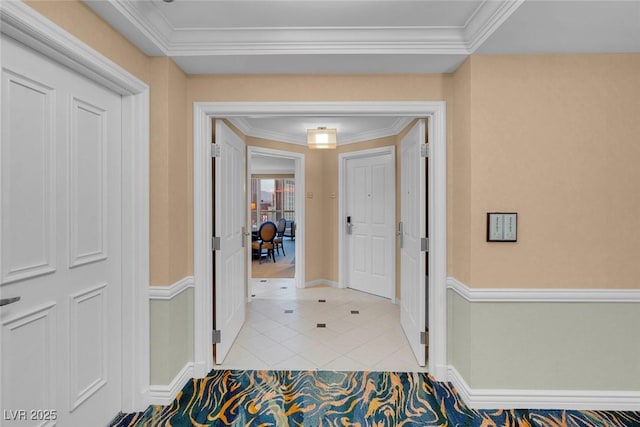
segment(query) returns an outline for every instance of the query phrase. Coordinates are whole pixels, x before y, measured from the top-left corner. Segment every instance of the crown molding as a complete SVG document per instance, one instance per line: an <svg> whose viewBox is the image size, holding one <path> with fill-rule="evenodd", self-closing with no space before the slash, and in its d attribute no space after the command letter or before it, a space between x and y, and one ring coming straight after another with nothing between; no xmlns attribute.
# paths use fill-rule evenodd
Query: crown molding
<svg viewBox="0 0 640 427"><path fill-rule="evenodd" d="M134 2L126 0L111 0L107 2L97 2L84 0L87 5L103 16L113 25L132 39L147 55L161 55L175 57L192 56L243 55L322 54L344 54L467 55L477 49L525 0L483 1L468 19L464 26L382 27L314 27L212 28L175 28L167 21L158 5L148 2Z"/></svg>
<svg viewBox="0 0 640 427"><path fill-rule="evenodd" d="M466 42L469 55L480 47L488 37L492 34L523 4L525 0L508 0L506 1L484 1L482 5L478 8L465 25L463 38Z"/></svg>
<svg viewBox="0 0 640 427"><path fill-rule="evenodd" d="M282 142L305 146L307 143L306 138L298 138L290 134L282 132L278 132L251 126L243 117L236 117L227 119L244 134L248 136ZM348 137L341 137L338 131L339 138L338 146L345 145L397 135L414 119L411 117L398 117L391 126L355 134Z"/></svg>

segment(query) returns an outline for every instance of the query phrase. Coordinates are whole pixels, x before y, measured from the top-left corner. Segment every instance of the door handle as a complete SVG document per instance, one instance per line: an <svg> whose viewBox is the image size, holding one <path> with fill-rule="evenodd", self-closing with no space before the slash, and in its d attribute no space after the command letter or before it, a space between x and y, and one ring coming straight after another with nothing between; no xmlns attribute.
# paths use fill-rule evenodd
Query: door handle
<svg viewBox="0 0 640 427"><path fill-rule="evenodd" d="M399 245L402 250L403 246L403 242L404 244L403 235L403 222L399 222L398 225L398 230L396 234L397 234L399 241Z"/></svg>
<svg viewBox="0 0 640 427"><path fill-rule="evenodd" d="M4 306L7 305L20 301L21 297L20 296L16 296L18 297L6 298L0 299L0 306Z"/></svg>
<svg viewBox="0 0 640 427"><path fill-rule="evenodd" d="M249 234L250 233L246 232L246 228L243 226L241 230L242 235L241 238L242 247L245 247L246 245L246 238Z"/></svg>
<svg viewBox="0 0 640 427"><path fill-rule="evenodd" d="M353 225L351 222L351 216L347 216L346 225L346 230L347 234L352 234L352 229Z"/></svg>

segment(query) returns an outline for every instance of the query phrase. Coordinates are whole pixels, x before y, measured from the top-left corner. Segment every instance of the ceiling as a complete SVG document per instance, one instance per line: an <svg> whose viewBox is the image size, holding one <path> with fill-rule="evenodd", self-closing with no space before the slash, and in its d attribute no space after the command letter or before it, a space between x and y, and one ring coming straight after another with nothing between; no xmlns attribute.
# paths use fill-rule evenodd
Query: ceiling
<svg viewBox="0 0 640 427"><path fill-rule="evenodd" d="M188 74L329 74L452 73L471 54L605 53L640 52L640 0L301 0L175 0L171 3L160 0L84 0L86 4L149 56L169 56ZM398 128L398 118L375 118L295 119L237 119L235 123L246 134L296 143L304 143L304 127L332 126L331 121L339 124L339 143L357 142L375 135L385 136Z"/></svg>

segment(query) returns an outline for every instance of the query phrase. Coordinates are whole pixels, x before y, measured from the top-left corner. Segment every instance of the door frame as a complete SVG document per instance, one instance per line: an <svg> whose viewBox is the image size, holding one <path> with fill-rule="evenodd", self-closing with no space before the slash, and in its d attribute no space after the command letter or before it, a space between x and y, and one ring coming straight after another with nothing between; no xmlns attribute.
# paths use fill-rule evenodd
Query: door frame
<svg viewBox="0 0 640 427"><path fill-rule="evenodd" d="M347 245L345 237L346 231L345 215L347 190L346 173L347 161L355 159L387 155L391 154L393 156L394 176L394 190L393 194L394 204L394 225L396 222L396 196L397 190L396 169L396 153L395 146L387 146L383 147L338 154L338 160L338 187L340 195L338 205L338 221L339 227L338 236L339 288L346 288L346 278L348 271L348 256ZM392 287L390 294L392 303L396 304L396 272L395 247L396 237L394 233L394 259L392 263L392 283L388 286Z"/></svg>
<svg viewBox="0 0 640 427"><path fill-rule="evenodd" d="M250 186L251 180L251 161L253 155L261 155L291 159L294 160L295 200L295 216L296 232L295 257L295 282L297 288L304 288L305 284L305 260L304 256L305 240L305 224L304 220L305 216L305 155L301 153L291 152L254 146L247 146L247 200L246 204L247 210L247 217L246 231L250 230L250 224L251 216L249 207L251 202ZM251 271L252 267L251 260L251 245L247 243L247 283L249 284L251 280ZM248 300L251 301L250 292L247 292Z"/></svg>
<svg viewBox="0 0 640 427"><path fill-rule="evenodd" d="M122 311L122 319L124 327L122 331L122 381L121 408L123 412L135 412L144 410L149 404L149 206L149 88L147 84L22 2L0 2L0 30L4 36L10 37L106 88L122 96Z"/></svg>
<svg viewBox="0 0 640 427"><path fill-rule="evenodd" d="M429 125L432 165L429 174L434 189L430 194L430 204L433 208L433 220L430 224L430 242L432 249L429 254L432 282L429 292L429 322L430 326L429 343L430 348L429 371L438 381L447 381L447 302L446 277L447 259L446 136L446 101L391 101L385 102L193 102L194 240L194 275L195 289L194 306L195 376L204 377L213 366L211 354L212 295L211 282L211 180L206 177L211 177L211 118L286 116L307 116L324 117L347 116L387 116L421 118L429 117Z"/></svg>

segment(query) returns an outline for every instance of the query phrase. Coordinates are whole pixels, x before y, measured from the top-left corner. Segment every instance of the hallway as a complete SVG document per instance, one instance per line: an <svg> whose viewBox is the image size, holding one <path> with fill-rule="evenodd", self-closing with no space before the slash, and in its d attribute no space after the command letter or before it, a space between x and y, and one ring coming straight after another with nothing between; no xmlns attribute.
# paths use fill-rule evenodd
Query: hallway
<svg viewBox="0 0 640 427"><path fill-rule="evenodd" d="M324 286L296 290L293 279L268 279L264 281L251 281L253 300L247 306L247 320L223 364L216 367L222 369L265 369L320 370L401 371L424 372L426 368L418 366L401 328L399 306L386 299L349 289L340 289Z"/></svg>

